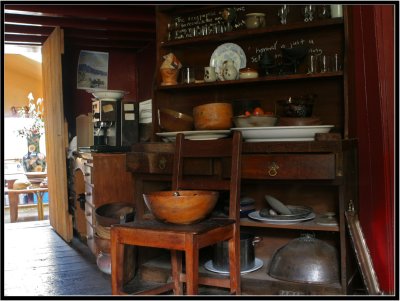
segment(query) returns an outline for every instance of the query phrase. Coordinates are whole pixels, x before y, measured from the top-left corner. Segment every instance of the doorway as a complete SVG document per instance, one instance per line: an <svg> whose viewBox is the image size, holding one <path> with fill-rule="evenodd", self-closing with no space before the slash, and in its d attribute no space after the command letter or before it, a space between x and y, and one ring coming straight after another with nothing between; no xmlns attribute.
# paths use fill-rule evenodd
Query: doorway
<svg viewBox="0 0 400 301"><path fill-rule="evenodd" d="M42 186L46 184L46 139L44 131L43 110L42 67L41 46L4 45L4 106L3 133L5 138L3 151L4 157L4 175L6 180L12 178L22 179L26 177L24 166L28 167L29 183L37 187L43 182ZM29 221L40 219L37 208L39 194L26 193L17 195L18 201L18 221ZM10 222L12 219L10 215L10 202L8 194L4 194L4 222ZM48 220L48 192L41 193L43 204L43 218ZM35 142L30 147L27 141L33 132L35 134Z"/></svg>

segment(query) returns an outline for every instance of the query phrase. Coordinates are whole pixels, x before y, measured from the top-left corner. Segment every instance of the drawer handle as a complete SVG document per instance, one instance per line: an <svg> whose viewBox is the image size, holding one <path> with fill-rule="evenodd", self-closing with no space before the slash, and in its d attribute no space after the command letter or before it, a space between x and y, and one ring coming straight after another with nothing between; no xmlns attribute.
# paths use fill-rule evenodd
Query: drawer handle
<svg viewBox="0 0 400 301"><path fill-rule="evenodd" d="M87 215L85 216L90 217L91 215L91 213L89 212L85 214Z"/></svg>
<svg viewBox="0 0 400 301"><path fill-rule="evenodd" d="M276 176L278 173L279 166L274 162L273 162L269 165L268 170L268 175L272 177Z"/></svg>
<svg viewBox="0 0 400 301"><path fill-rule="evenodd" d="M84 176L90 176L90 173L85 173Z"/></svg>
<svg viewBox="0 0 400 301"><path fill-rule="evenodd" d="M159 160L159 161L158 165L159 169L163 170L167 167L166 166L167 161L165 157L161 157Z"/></svg>
<svg viewBox="0 0 400 301"><path fill-rule="evenodd" d="M85 196L91 196L93 194L90 192L85 192Z"/></svg>

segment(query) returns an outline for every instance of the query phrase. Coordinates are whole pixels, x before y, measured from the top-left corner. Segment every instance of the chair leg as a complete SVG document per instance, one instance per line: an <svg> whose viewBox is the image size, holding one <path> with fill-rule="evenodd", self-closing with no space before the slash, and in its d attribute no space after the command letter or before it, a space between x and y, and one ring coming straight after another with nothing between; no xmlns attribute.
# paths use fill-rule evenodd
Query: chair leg
<svg viewBox="0 0 400 301"><path fill-rule="evenodd" d="M198 295L198 286L199 254L198 243L196 239L190 240L192 239L187 239L185 248L186 270L186 281L187 295Z"/></svg>
<svg viewBox="0 0 400 301"><path fill-rule="evenodd" d="M230 277L230 292L240 296L241 292L241 287L240 260L240 237L238 231L235 231L233 238L229 240L228 246L229 250L229 255Z"/></svg>
<svg viewBox="0 0 400 301"><path fill-rule="evenodd" d="M183 285L180 279L180 278L182 271L182 252L174 250L171 250L171 258L172 276L174 284L174 288L173 290L175 295L183 295Z"/></svg>
<svg viewBox="0 0 400 301"><path fill-rule="evenodd" d="M112 228L111 231L111 246L110 250L111 260L111 275L112 295L118 295L122 293L123 281L123 276L124 248L124 244L119 243L119 234L118 229Z"/></svg>

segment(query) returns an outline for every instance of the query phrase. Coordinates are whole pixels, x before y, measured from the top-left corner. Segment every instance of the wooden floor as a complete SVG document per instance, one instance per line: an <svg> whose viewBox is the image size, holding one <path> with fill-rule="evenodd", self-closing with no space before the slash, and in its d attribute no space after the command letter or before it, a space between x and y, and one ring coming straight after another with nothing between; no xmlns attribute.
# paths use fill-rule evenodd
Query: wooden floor
<svg viewBox="0 0 400 301"><path fill-rule="evenodd" d="M2 224L4 228L4 296L74 296L97 295L111 295L111 287L110 276L101 272L96 265L95 258L90 252L88 247L75 238L71 243L66 243L51 227L48 220Z"/></svg>

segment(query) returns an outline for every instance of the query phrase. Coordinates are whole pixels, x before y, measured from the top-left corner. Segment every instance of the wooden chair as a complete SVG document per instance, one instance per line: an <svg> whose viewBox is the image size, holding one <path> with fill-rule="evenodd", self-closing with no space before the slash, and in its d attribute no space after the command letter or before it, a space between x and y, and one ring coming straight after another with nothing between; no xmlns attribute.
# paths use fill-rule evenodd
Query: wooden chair
<svg viewBox="0 0 400 301"><path fill-rule="evenodd" d="M169 249L171 254L172 281L150 290L138 292L138 294L158 294L172 290L177 295L183 295L183 283L186 283L186 293L190 295L198 295L198 284L229 288L232 294L241 295L240 268L240 247L239 212L241 172L241 154L242 140L240 132L235 131L232 138L227 138L208 141L185 140L183 134L177 134L174 158L172 185L172 190L184 189L229 191L229 217L211 217L198 223L189 225L179 225L163 223L156 220L136 220L132 223L115 225L111 226L111 233L112 291L113 295L125 294L123 290L123 267L124 263L123 256L124 245L131 245ZM199 277L199 249L228 239L229 255L230 277ZM210 177L205 176L197 177L183 175L184 158L198 158L213 158L213 162L229 159L230 165L230 177L222 177L222 165L216 165L212 168L219 166L219 175ZM182 272L182 251L185 252L185 273Z"/></svg>

